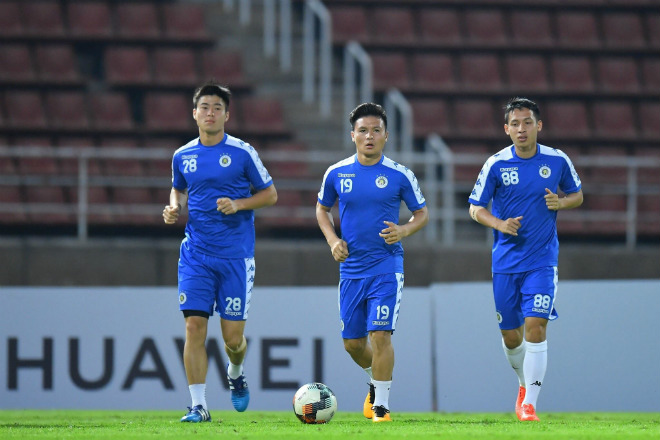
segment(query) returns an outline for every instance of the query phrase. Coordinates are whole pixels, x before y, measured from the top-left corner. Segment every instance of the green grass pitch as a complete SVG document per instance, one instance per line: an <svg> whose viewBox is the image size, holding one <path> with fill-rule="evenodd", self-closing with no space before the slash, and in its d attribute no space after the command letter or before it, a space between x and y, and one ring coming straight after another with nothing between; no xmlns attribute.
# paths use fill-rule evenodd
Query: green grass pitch
<svg viewBox="0 0 660 440"><path fill-rule="evenodd" d="M516 420L514 414L492 413L393 413L393 422L374 424L359 413L340 412L327 425L305 425L298 421L293 412L251 411L240 413L225 411L212 411L213 422L209 423L193 424L179 422L183 411L114 411L43 410L0 410L0 439L182 439L344 439L392 440L397 439L553 439L660 439L660 413L539 413L541 423L523 423Z"/></svg>

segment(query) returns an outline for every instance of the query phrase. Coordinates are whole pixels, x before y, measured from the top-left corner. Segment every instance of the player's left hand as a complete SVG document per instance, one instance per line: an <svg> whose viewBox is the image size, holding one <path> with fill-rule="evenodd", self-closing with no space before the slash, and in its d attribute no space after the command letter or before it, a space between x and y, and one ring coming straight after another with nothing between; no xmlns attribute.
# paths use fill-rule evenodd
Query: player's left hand
<svg viewBox="0 0 660 440"><path fill-rule="evenodd" d="M385 242L390 245L400 241L405 235L403 230L401 226L392 222L388 221L383 221L388 226L380 231L379 236L384 238Z"/></svg>
<svg viewBox="0 0 660 440"><path fill-rule="evenodd" d="M546 193L547 193L544 197L546 204L546 205L549 210L553 210L555 211L559 210L559 198L558 194L554 193L549 189L545 188Z"/></svg>
<svg viewBox="0 0 660 440"><path fill-rule="evenodd" d="M226 197L223 197L216 200L217 210L221 212L226 215L231 215L237 213L238 209L236 202Z"/></svg>

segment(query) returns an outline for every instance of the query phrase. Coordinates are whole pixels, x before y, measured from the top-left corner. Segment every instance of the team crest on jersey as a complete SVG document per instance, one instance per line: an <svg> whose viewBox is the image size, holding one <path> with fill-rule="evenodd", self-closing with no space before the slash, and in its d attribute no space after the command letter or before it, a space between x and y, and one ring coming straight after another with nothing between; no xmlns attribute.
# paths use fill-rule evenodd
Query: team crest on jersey
<svg viewBox="0 0 660 440"><path fill-rule="evenodd" d="M226 167L230 165L231 163L231 158L228 154L224 154L220 157L219 162L219 163L222 167Z"/></svg>
<svg viewBox="0 0 660 440"><path fill-rule="evenodd" d="M498 310L496 313L497 322L501 324L503 319L501 314Z"/></svg>
<svg viewBox="0 0 660 440"><path fill-rule="evenodd" d="M542 165L539 170L539 173L541 177L545 178L549 178L551 174L551 169L546 165Z"/></svg>
<svg viewBox="0 0 660 440"><path fill-rule="evenodd" d="M377 187L380 188L384 188L388 185L388 181L387 177L383 175L379 175L376 180L375 182Z"/></svg>
<svg viewBox="0 0 660 440"><path fill-rule="evenodd" d="M180 304L184 304L186 302L187 298L185 292L180 292L179 297L179 302Z"/></svg>

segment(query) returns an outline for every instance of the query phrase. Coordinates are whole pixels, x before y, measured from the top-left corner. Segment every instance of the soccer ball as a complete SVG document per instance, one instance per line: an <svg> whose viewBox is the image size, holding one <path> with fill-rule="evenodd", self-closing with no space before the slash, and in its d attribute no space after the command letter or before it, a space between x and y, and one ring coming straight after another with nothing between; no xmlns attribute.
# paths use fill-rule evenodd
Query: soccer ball
<svg viewBox="0 0 660 440"><path fill-rule="evenodd" d="M330 388L321 383L308 383L299 388L293 398L293 408L294 412L300 421L307 424L323 424L329 422L335 414L337 409L337 402L336 397Z"/></svg>

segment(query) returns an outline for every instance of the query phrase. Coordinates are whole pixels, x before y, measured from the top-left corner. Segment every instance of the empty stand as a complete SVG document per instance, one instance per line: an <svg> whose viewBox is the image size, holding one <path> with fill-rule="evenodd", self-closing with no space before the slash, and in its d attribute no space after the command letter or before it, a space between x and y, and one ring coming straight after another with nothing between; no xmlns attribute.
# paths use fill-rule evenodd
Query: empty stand
<svg viewBox="0 0 660 440"><path fill-rule="evenodd" d="M331 5L329 9L332 19L332 37L333 41L340 44L344 44L352 40L358 41L363 44L369 41L369 35L367 25L367 18L365 9L359 6L333 6Z"/></svg>
<svg viewBox="0 0 660 440"><path fill-rule="evenodd" d="M264 99L249 97L241 100L239 104L242 124L243 129L256 134L281 134L287 131L282 107L279 101L272 99Z"/></svg>
<svg viewBox="0 0 660 440"><path fill-rule="evenodd" d="M47 112L50 118L50 127L55 129L76 130L83 130L88 129L90 125L88 117L89 113L87 106L87 101L86 96L83 92L67 91L65 92L51 92L47 94L46 101L46 106Z"/></svg>
<svg viewBox="0 0 660 440"><path fill-rule="evenodd" d="M229 84L232 92L243 89L249 88L245 75L243 67L243 59L241 53L215 50L204 50L201 54L201 80L206 81L214 79L222 84Z"/></svg>
<svg viewBox="0 0 660 440"><path fill-rule="evenodd" d="M507 40L506 26L504 20L502 12L496 9L469 9L465 11L465 22L467 34L467 41L473 44L477 44L487 46L498 46L506 44Z"/></svg>
<svg viewBox="0 0 660 440"><path fill-rule="evenodd" d="M454 177L457 182L463 182L472 185L475 183L483 164L496 151L491 151L486 144L465 144L458 147L452 148L452 152L455 153L472 154L480 156L483 158L483 162L478 164L470 165L455 165L454 172Z"/></svg>
<svg viewBox="0 0 660 440"><path fill-rule="evenodd" d="M73 211L74 207L67 202L63 187L57 186L25 186L25 202L37 204L37 207L28 208L28 218L32 223L39 224L72 224L74 220L73 212L56 212L52 212L52 208L48 209L48 212L41 212L38 205L49 205L60 209L66 211L68 206Z"/></svg>
<svg viewBox="0 0 660 440"><path fill-rule="evenodd" d="M111 200L115 205L115 213L114 218L117 223L128 224L139 224L144 225L155 224L162 225L163 223L161 212L162 208L154 210L152 215L147 215L131 212L131 204L139 209L143 209L148 206L158 203L159 207L163 205L163 200L156 200L153 196L149 188L129 188L115 187L111 189Z"/></svg>
<svg viewBox="0 0 660 440"><path fill-rule="evenodd" d="M556 21L557 25L558 40L562 46L571 47L598 47L600 42L595 15L590 12L572 11L570 12L558 12Z"/></svg>
<svg viewBox="0 0 660 440"><path fill-rule="evenodd" d="M307 147L303 144L298 142L281 142L270 143L268 147L268 151L277 151L289 153L289 159L285 161L270 161L264 160L264 164L273 178L292 179L311 178L316 177L311 175L308 164L298 153L307 151Z"/></svg>
<svg viewBox="0 0 660 440"><path fill-rule="evenodd" d="M10 91L5 93L5 107L7 114L8 125L13 128L20 129L43 129L47 127L47 123L42 99L40 93L35 91Z"/></svg>
<svg viewBox="0 0 660 440"><path fill-rule="evenodd" d="M649 46L656 48L660 48L660 13L646 13L647 26L649 38Z"/></svg>
<svg viewBox="0 0 660 440"><path fill-rule="evenodd" d="M632 107L629 103L621 102L599 102L592 107L595 133L604 137L619 138L634 138L636 135L635 118Z"/></svg>
<svg viewBox="0 0 660 440"><path fill-rule="evenodd" d="M423 137L424 138L433 133L437 133L441 136L447 136L451 129L451 125L449 119L449 114L446 101L441 99L434 100L418 98L409 100L413 111L414 135L417 138Z"/></svg>
<svg viewBox="0 0 660 440"><path fill-rule="evenodd" d="M192 105L187 96L183 94L173 93L150 92L144 97L144 115L145 125L148 130L159 132L182 130L190 130L193 126L192 112L191 109Z"/></svg>
<svg viewBox="0 0 660 440"><path fill-rule="evenodd" d="M179 40L187 40L203 42L212 42L206 27L204 16L204 11L201 5L188 3L172 3L163 6L163 35L169 38Z"/></svg>
<svg viewBox="0 0 660 440"><path fill-rule="evenodd" d="M59 84L81 84L81 78L79 74L73 47L65 44L59 44L55 45L39 45L36 49L36 61L40 79L45 82Z"/></svg>
<svg viewBox="0 0 660 440"><path fill-rule="evenodd" d="M103 160L105 174L109 176L131 176L138 177L144 175L144 167L141 160L128 158L117 159L111 158L107 158ZM101 148L138 148L138 143L137 139L131 137L123 138L104 138L101 142Z"/></svg>
<svg viewBox="0 0 660 440"><path fill-rule="evenodd" d="M454 63L451 56L443 54L416 54L412 56L412 70L414 73L414 81L415 89L419 89L422 92L455 90L457 86L454 76Z"/></svg>
<svg viewBox="0 0 660 440"><path fill-rule="evenodd" d="M459 23L460 23L458 12L454 9L427 8L422 11L418 14L419 19L420 41L428 45L447 45L454 46L460 44L462 40Z"/></svg>
<svg viewBox="0 0 660 440"><path fill-rule="evenodd" d="M453 115L455 119L455 125L460 133L465 136L472 137L494 136L499 135L501 136L500 131L495 129L502 127L499 116L500 112L495 110L491 102L486 100L471 100L462 98L455 103Z"/></svg>
<svg viewBox="0 0 660 440"><path fill-rule="evenodd" d="M599 81L602 90L608 92L638 92L640 89L640 79L638 74L636 61L632 58L625 57L609 58L602 57L597 61Z"/></svg>
<svg viewBox="0 0 660 440"><path fill-rule="evenodd" d="M71 36L81 38L108 38L112 37L113 33L112 17L108 2L104 1L76 2L70 1L67 2L68 20L69 25L68 28Z"/></svg>
<svg viewBox="0 0 660 440"><path fill-rule="evenodd" d="M113 217L111 214L113 207L108 203L110 202L108 192L110 191L105 187L91 186L87 188L87 199L88 207L87 222L92 225L97 224L109 224L113 222ZM77 187L72 187L65 189L72 204L77 205L79 200Z"/></svg>
<svg viewBox="0 0 660 440"><path fill-rule="evenodd" d="M610 185L614 184L623 185L627 183L628 176L625 166L626 159L628 155L625 147L615 146L604 147L598 146L588 151L588 155L603 157L614 157L616 161L619 157L621 165L617 166L597 167L589 168L583 173L579 171L581 178L585 184L585 188L589 188L589 198L593 192L597 192L598 185Z"/></svg>
<svg viewBox="0 0 660 440"><path fill-rule="evenodd" d="M126 94L120 93L109 92L107 93L96 93L92 95L90 104L91 108L92 122L94 128L101 130L115 131L130 130L134 128L134 124L129 101Z"/></svg>
<svg viewBox="0 0 660 440"><path fill-rule="evenodd" d="M642 135L646 138L660 141L660 103L656 102L645 102L638 105L638 118L640 122ZM657 149L660 153L660 148Z"/></svg>
<svg viewBox="0 0 660 440"><path fill-rule="evenodd" d="M576 138L584 138L590 135L590 131L586 107L584 103L580 101L560 101L550 103L545 106L543 111L545 115L541 117L545 123L544 127L554 136Z"/></svg>
<svg viewBox="0 0 660 440"><path fill-rule="evenodd" d="M547 66L545 58L539 55L510 55L505 58L508 85L511 90L526 91L545 91L549 89L548 81Z"/></svg>
<svg viewBox="0 0 660 440"><path fill-rule="evenodd" d="M551 61L551 70L553 78L553 85L556 91L580 91L578 92L590 91L594 89L594 83L589 58L574 56L555 56Z"/></svg>
<svg viewBox="0 0 660 440"><path fill-rule="evenodd" d="M499 65L499 58L495 55L463 55L460 59L460 74L461 84L464 90L494 91L502 88L502 84Z"/></svg>
<svg viewBox="0 0 660 440"><path fill-rule="evenodd" d="M513 43L517 46L546 47L550 47L555 44L552 30L551 19L552 14L547 11L515 11L511 13L511 30Z"/></svg>
<svg viewBox="0 0 660 440"><path fill-rule="evenodd" d="M94 148L95 146L93 139L87 136L77 136L73 137L60 137L57 142L58 148L71 148L75 149ZM63 158L59 159L59 164L60 172L65 175L77 175L79 171L79 160L77 156L76 158ZM98 176L102 174L101 167L99 159L91 157L87 159L87 172L89 176Z"/></svg>
<svg viewBox="0 0 660 440"><path fill-rule="evenodd" d="M0 36L5 37L22 36L25 31L23 25L21 14L18 1L4 1L0 3Z"/></svg>
<svg viewBox="0 0 660 440"><path fill-rule="evenodd" d="M27 221L27 217L23 203L23 198L22 191L20 186L4 186L0 186L0 205L5 205L10 204L14 205L10 211L3 211L0 215L0 223L10 224L15 223L23 223ZM0 165L2 162L3 158L0 158Z"/></svg>
<svg viewBox="0 0 660 440"><path fill-rule="evenodd" d="M647 58L642 61L642 74L644 82L644 86L645 90L653 92L660 92L660 59L656 58Z"/></svg>
<svg viewBox="0 0 660 440"><path fill-rule="evenodd" d="M107 82L112 85L140 85L144 86L151 83L151 77L149 61L147 52L144 47L109 47L105 53L105 73Z"/></svg>
<svg viewBox="0 0 660 440"><path fill-rule="evenodd" d="M645 184L660 185L660 173L657 172L657 168L638 168L638 180L640 184ZM652 157L660 159L660 149L658 149L656 145L648 147L637 147L634 152L635 157L640 158ZM660 200L660 196L657 196Z"/></svg>
<svg viewBox="0 0 660 440"><path fill-rule="evenodd" d="M3 44L0 50L0 81L5 82L27 82L34 81L36 77L35 70L33 66L32 58L30 49L27 44Z"/></svg>
<svg viewBox="0 0 660 440"><path fill-rule="evenodd" d="M160 38L161 32L159 19L156 2L121 2L117 4L116 14L117 24L117 35L122 38L129 39L137 39L154 40Z"/></svg>
<svg viewBox="0 0 660 440"><path fill-rule="evenodd" d="M195 53L192 49L184 48L159 48L154 51L153 57L154 69L154 80L156 84L166 86L177 86L194 87L199 82L198 78Z"/></svg>
<svg viewBox="0 0 660 440"><path fill-rule="evenodd" d="M57 159L52 157L44 156L26 156L17 158L17 169L19 174L24 176L29 175L58 175L60 171ZM15 147L52 147L52 142L49 137L29 136L15 138L14 143Z"/></svg>
<svg viewBox="0 0 660 440"><path fill-rule="evenodd" d="M60 2L54 0L52 1L26 1L20 2L26 34L40 38L61 37L65 35L65 31Z"/></svg>
<svg viewBox="0 0 660 440"><path fill-rule="evenodd" d="M378 90L387 90L391 88L406 89L409 87L410 83L408 72L408 61L406 56L402 53L391 53L373 53L371 56L373 68L373 80L374 88Z"/></svg>
<svg viewBox="0 0 660 440"><path fill-rule="evenodd" d="M371 41L384 44L393 45L412 45L416 40L415 25L411 9L406 7L393 7L381 6L370 11L367 22L371 27Z"/></svg>
<svg viewBox="0 0 660 440"><path fill-rule="evenodd" d="M614 13L605 13L602 20L603 28L604 40L607 46L622 48L637 48L645 46L645 41L643 33L643 28L640 14L636 13L618 12Z"/></svg>

